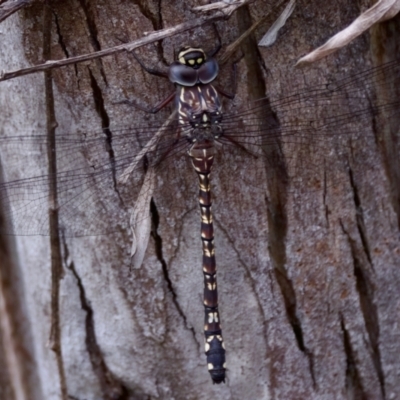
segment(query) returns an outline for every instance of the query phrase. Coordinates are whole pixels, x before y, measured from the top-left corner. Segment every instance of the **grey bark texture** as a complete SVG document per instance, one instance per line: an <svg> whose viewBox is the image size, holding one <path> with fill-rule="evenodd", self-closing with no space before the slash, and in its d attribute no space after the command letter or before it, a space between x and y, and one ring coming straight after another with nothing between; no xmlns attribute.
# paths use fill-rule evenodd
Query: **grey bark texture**
<svg viewBox="0 0 400 400"><path fill-rule="evenodd" d="M286 181L278 164L263 171L252 158L238 166L225 152L221 165L215 164L212 176L216 251L221 316L227 355L227 384L212 385L204 357L201 251L196 175L190 168L174 169L171 162L158 173L152 208L152 231L142 267L131 268L129 230L121 229L117 234L60 239L61 259L57 259L48 236L1 236L0 249L0 395L1 399L77 399L81 400L114 399L400 399L400 175L397 121L391 120L392 127L371 117L370 123L359 126L366 136L345 149L347 163L326 153L331 163L311 168L317 156L312 150L292 153L293 145L281 148L287 158L304 165L302 187ZM324 42L372 4L365 1L300 1L272 48L258 48L256 44L280 12L269 2L259 0L239 10L229 20L216 23L223 45L230 44L268 11L271 15L242 46L243 56L237 64L238 91L234 106L227 101L227 109L239 108L248 101L265 96L275 98L335 77L344 77L389 60L399 54L400 17L382 23L344 49L309 67L294 69L295 60ZM0 84L0 135L44 133L53 109L59 134L71 132L99 132L103 126L160 126L172 109L151 116L116 102L128 98L153 106L174 90L169 81L146 74L130 54L121 54L52 71L52 87L46 86L43 73L21 77ZM0 24L0 70L9 70L42 63L48 54L54 60L87 53L128 42L149 32L195 18L192 8L207 1L74 0L40 3L19 11ZM173 62L175 52L188 43L212 50L218 41L211 25L139 49L137 53L148 66L156 67ZM48 174L46 149L36 151L15 147L13 152L0 149L3 182L18 179L31 170L35 175ZM229 63L220 71L220 86L231 92L231 70ZM51 31L50 50L46 51L45 30ZM377 87L376 91L400 91L399 87ZM279 122L280 113L270 104ZM271 154L281 149L269 146Z"/></svg>

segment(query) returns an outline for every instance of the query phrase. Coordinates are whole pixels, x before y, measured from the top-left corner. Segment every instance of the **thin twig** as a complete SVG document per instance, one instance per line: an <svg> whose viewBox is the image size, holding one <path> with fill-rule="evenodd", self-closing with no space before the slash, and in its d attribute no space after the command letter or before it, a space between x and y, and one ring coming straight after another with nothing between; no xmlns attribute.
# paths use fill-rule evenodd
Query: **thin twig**
<svg viewBox="0 0 400 400"><path fill-rule="evenodd" d="M236 40L227 47L224 53L221 57L219 61L220 65L224 65L230 58L232 55L246 38L254 32L256 28L267 19L270 15L270 13L268 13L257 21L248 29ZM285 0L281 0L276 4L275 8L280 6L284 1Z"/></svg>
<svg viewBox="0 0 400 400"><path fill-rule="evenodd" d="M223 10L213 15L188 21L170 28L165 29L153 32L144 37L129 43L120 45L107 49L92 53L60 60L50 60L43 64L8 72L0 72L0 81L4 81L10 79L20 76L47 70L64 66L108 56L123 51L130 52L137 48L160 40L198 27L227 17L233 12L232 7L238 8L244 4L241 0L229 8L229 14Z"/></svg>
<svg viewBox="0 0 400 400"><path fill-rule="evenodd" d="M0 22L1 22L20 9L34 2L36 0L8 0L0 5Z"/></svg>
<svg viewBox="0 0 400 400"><path fill-rule="evenodd" d="M254 0L224 0L222 1L216 2L211 4L199 6L193 8L194 11L198 11L205 12L218 10L216 11L222 11L225 15L229 16L238 8Z"/></svg>

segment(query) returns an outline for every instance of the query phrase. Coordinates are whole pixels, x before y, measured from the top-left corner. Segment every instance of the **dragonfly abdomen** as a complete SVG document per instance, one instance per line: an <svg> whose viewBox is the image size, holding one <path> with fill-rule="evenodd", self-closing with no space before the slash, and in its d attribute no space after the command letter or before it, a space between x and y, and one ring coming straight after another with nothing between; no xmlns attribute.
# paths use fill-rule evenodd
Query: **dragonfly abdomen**
<svg viewBox="0 0 400 400"><path fill-rule="evenodd" d="M214 383L220 383L225 381L225 373L226 369L225 360L225 350L223 341L218 308L218 298L216 274L216 266L214 242L214 235L211 204L211 198L210 175L214 157L214 147L212 141L206 141L193 144L189 151L193 166L199 178L199 201L201 213L201 236L203 247L204 300L205 320L204 328L205 342L205 351L208 369Z"/></svg>

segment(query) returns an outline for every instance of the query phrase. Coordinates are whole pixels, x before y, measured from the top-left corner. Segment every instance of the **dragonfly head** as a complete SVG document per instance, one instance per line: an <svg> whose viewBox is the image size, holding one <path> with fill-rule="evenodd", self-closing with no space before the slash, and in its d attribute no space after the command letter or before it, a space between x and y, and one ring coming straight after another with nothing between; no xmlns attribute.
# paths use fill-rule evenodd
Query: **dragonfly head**
<svg viewBox="0 0 400 400"><path fill-rule="evenodd" d="M207 58L206 54L202 48L185 47L178 52L178 60L171 64L169 70L169 77L170 81L182 86L191 87L201 84L207 84L213 81L217 77L218 71L218 62L213 58Z"/></svg>
<svg viewBox="0 0 400 400"><path fill-rule="evenodd" d="M206 62L207 58L206 54L203 49L199 48L185 47L179 51L178 56L178 61L180 64L188 66L194 69L198 69L199 68Z"/></svg>

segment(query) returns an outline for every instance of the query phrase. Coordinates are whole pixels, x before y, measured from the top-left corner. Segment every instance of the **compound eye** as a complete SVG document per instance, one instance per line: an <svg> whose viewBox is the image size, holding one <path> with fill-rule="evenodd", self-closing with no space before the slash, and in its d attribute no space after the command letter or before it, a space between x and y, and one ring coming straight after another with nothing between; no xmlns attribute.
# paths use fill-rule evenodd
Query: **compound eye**
<svg viewBox="0 0 400 400"><path fill-rule="evenodd" d="M175 62L170 66L169 71L169 78L171 82L179 84L185 86L194 86L198 79L196 70L190 66L183 64L179 62Z"/></svg>
<svg viewBox="0 0 400 400"><path fill-rule="evenodd" d="M210 83L211 82L217 77L219 69L218 64L214 58L210 58L199 67L198 72L199 81L204 84Z"/></svg>

